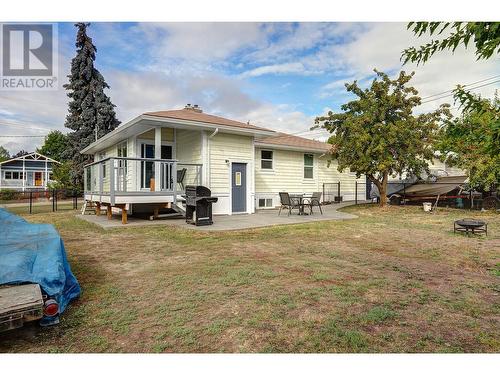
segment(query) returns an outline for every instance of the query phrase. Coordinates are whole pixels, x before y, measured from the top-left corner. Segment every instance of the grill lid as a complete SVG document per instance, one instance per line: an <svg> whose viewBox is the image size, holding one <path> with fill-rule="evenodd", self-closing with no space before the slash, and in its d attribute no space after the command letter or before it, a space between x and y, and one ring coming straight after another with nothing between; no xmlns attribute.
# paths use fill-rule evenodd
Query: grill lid
<svg viewBox="0 0 500 375"><path fill-rule="evenodd" d="M189 197L210 197L211 195L211 190L208 188L204 186L200 185L187 185L186 188L186 196Z"/></svg>

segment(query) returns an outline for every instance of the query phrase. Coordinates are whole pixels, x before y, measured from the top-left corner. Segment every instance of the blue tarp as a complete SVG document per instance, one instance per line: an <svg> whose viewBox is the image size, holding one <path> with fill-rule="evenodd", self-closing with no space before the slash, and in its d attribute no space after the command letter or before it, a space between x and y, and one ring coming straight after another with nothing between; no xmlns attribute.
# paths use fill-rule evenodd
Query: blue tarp
<svg viewBox="0 0 500 375"><path fill-rule="evenodd" d="M34 224L26 221L20 217L0 208L0 285L7 284L36 283L40 285L43 293L56 300L59 305L59 313L63 312L69 303L80 295L80 287L70 268L62 239L54 227L49 224ZM52 324L59 320L55 318L45 318L41 320L41 325Z"/></svg>

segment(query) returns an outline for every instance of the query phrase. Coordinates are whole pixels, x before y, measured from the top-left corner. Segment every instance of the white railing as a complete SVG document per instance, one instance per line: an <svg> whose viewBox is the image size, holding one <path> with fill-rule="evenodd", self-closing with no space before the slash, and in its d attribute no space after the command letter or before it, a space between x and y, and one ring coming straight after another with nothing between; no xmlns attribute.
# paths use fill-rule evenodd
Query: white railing
<svg viewBox="0 0 500 375"><path fill-rule="evenodd" d="M114 205L114 197L118 195L122 196L131 195L173 195L175 201L177 194L183 192L185 184L201 184L202 178L202 164L178 163L178 160L166 159L138 158L118 157L111 157L86 165L84 169L84 190L86 194L110 196L110 202Z"/></svg>

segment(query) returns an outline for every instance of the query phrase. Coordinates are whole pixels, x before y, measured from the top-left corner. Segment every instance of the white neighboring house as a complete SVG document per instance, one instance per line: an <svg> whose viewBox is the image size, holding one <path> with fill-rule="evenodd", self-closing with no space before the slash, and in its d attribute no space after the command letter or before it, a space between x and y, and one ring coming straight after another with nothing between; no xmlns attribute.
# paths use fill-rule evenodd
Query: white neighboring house
<svg viewBox="0 0 500 375"><path fill-rule="evenodd" d="M52 168L54 164L61 164L55 160L35 152L25 155L0 162L0 189L11 189L20 191L35 190L43 190L47 188L47 184L51 181L52 175Z"/></svg>
<svg viewBox="0 0 500 375"><path fill-rule="evenodd" d="M145 113L122 125L82 150L82 153L94 155L94 162L85 167L85 199L102 205L120 208L125 211L169 207L175 209L186 184L205 185L219 201L213 207L214 214L227 214L254 213L256 208L270 208L279 205L279 192L300 193L310 193L323 190L323 183L343 182L343 200L354 199L354 183L359 180L358 199L365 199L365 178L357 179L353 173L338 173L335 161L328 167L328 151L330 146L326 143L277 132L272 130L204 113L198 106L187 105L184 109Z"/></svg>

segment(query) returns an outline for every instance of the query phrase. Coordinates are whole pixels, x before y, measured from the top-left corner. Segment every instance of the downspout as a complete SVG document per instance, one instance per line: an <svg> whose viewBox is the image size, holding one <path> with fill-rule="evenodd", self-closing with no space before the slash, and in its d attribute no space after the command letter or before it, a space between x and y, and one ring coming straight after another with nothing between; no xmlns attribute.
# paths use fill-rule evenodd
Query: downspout
<svg viewBox="0 0 500 375"><path fill-rule="evenodd" d="M219 128L217 128L208 136L207 141L207 169L206 167L207 172L206 181L208 185L208 189L209 187L211 190L210 178L211 174L210 173L210 139L217 135L219 131Z"/></svg>

